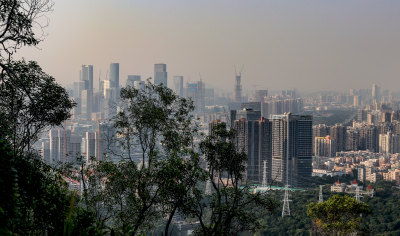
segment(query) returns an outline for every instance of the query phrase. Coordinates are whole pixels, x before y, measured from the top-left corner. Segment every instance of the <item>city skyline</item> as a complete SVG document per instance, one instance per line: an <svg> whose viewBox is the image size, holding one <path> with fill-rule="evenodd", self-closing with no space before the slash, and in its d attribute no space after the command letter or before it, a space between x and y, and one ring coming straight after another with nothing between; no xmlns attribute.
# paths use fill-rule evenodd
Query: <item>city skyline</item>
<svg viewBox="0 0 400 236"><path fill-rule="evenodd" d="M153 64L164 63L168 66L168 83L172 83L173 75L182 75L189 81L198 81L200 72L205 83L222 89L226 83L234 84L234 65L244 65L242 83L245 90L256 86L260 89L276 89L295 88L306 91L315 90L345 90L349 88L364 88L375 82L385 89L400 85L397 79L399 75L400 53L396 43L400 38L400 31L397 26L400 19L400 3L392 1L374 2L370 1L336 2L322 2L312 1L289 3L269 1L256 1L249 3L234 1L229 4L209 1L199 2L168 1L153 3L122 0L117 3L100 0L94 4L90 1L80 2L74 1L56 2L54 10L50 15L49 27L44 29L47 35L37 48L25 48L19 51L16 57L24 56L26 60L36 60L59 82L64 85L72 83L76 79L79 68L82 64L94 65L94 81L96 82L101 70L101 76L104 80L109 63L118 61L121 65L121 84L124 84L128 74L140 74L144 78L153 77Z"/></svg>

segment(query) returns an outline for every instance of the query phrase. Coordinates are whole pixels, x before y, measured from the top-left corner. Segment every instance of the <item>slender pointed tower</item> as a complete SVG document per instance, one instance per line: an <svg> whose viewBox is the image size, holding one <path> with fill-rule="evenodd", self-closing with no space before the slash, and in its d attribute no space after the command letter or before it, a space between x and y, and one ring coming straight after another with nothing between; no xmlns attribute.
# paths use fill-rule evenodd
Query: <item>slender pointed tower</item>
<svg viewBox="0 0 400 236"><path fill-rule="evenodd" d="M242 102L242 93L241 76L243 68L243 65L240 71L237 71L235 65L235 85L234 96L235 102L239 103Z"/></svg>

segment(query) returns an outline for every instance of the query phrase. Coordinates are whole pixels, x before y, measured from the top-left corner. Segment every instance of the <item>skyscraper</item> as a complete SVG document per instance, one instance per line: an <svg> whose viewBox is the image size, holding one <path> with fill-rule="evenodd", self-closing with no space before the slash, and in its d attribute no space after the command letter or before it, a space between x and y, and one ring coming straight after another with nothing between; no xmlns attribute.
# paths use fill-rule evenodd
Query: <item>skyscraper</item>
<svg viewBox="0 0 400 236"><path fill-rule="evenodd" d="M195 106L195 110L198 112L203 112L204 110L205 102L204 97L205 89L204 84L201 80L195 83L187 83L186 92L186 96L189 98L191 98Z"/></svg>
<svg viewBox="0 0 400 236"><path fill-rule="evenodd" d="M238 103L241 103L242 101L242 93L241 76L241 72L237 73L236 71L235 78L235 82L234 97L234 101Z"/></svg>
<svg viewBox="0 0 400 236"><path fill-rule="evenodd" d="M91 159L96 157L96 136L95 132L86 132L86 155L87 161L90 161Z"/></svg>
<svg viewBox="0 0 400 236"><path fill-rule="evenodd" d="M346 127L340 124L336 124L336 125L330 127L330 133L329 131L330 137L331 139L335 141L336 148L335 149L336 152L340 152L346 150Z"/></svg>
<svg viewBox="0 0 400 236"><path fill-rule="evenodd" d="M154 67L154 84L159 85L159 84L163 84L166 88L167 86L167 77L166 64L155 64Z"/></svg>
<svg viewBox="0 0 400 236"><path fill-rule="evenodd" d="M378 85L374 84L372 86L372 90L371 92L372 98L379 102L380 98L380 87Z"/></svg>
<svg viewBox="0 0 400 236"><path fill-rule="evenodd" d="M271 180L271 123L269 120L262 118L259 120L247 120L246 118L242 118L234 121L234 127L237 132L235 143L238 150L246 153L248 158L246 172L248 182L249 181L257 183L261 183L263 175L264 161L266 161L267 167L266 171L267 175L267 181L270 182Z"/></svg>
<svg viewBox="0 0 400 236"><path fill-rule="evenodd" d="M127 81L126 82L126 86L129 86L134 87L134 82L137 81L141 81L141 76L139 75L128 75Z"/></svg>
<svg viewBox="0 0 400 236"><path fill-rule="evenodd" d="M183 97L183 76L174 76L173 81L174 88L173 89L176 94L181 97Z"/></svg>
<svg viewBox="0 0 400 236"><path fill-rule="evenodd" d="M49 164L57 163L59 160L59 139L58 137L59 133L58 129L52 129L49 131L50 149L50 157Z"/></svg>
<svg viewBox="0 0 400 236"><path fill-rule="evenodd" d="M91 118L93 102L93 97L92 90L83 90L81 94L81 113L84 118L90 120Z"/></svg>
<svg viewBox="0 0 400 236"><path fill-rule="evenodd" d="M109 79L111 83L111 85L109 85L113 88L117 88L118 91L119 87L119 63L111 63L110 66Z"/></svg>
<svg viewBox="0 0 400 236"><path fill-rule="evenodd" d="M82 65L82 68L80 74L80 80L83 81L88 81L87 87L85 89L93 90L93 65Z"/></svg>
<svg viewBox="0 0 400 236"><path fill-rule="evenodd" d="M312 116L308 115L293 115L290 113L286 113L283 115L273 115L271 120L272 124L272 180L284 184L288 183L289 185L296 186L301 186L308 185L309 183L312 172Z"/></svg>

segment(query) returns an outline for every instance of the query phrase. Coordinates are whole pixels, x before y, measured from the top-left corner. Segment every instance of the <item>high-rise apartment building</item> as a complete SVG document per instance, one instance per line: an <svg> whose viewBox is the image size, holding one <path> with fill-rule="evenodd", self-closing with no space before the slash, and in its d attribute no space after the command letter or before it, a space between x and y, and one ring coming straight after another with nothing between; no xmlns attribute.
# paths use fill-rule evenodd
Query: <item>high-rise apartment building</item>
<svg viewBox="0 0 400 236"><path fill-rule="evenodd" d="M183 83L184 79L183 76L174 76L173 81L174 88L173 89L176 94L181 97L185 96L184 95L183 93L184 93Z"/></svg>
<svg viewBox="0 0 400 236"><path fill-rule="evenodd" d="M336 124L336 125L330 127L330 132L329 130L330 138L335 141L336 146L335 151L338 152L345 151L346 149L346 127L340 124Z"/></svg>
<svg viewBox="0 0 400 236"><path fill-rule="evenodd" d="M359 136L360 134L358 130L353 128L348 128L346 132L346 150L349 151L355 151L359 150Z"/></svg>
<svg viewBox="0 0 400 236"><path fill-rule="evenodd" d="M238 150L246 153L248 158L246 168L246 176L248 181L256 183L262 183L264 167L264 160L266 163L266 173L267 181L271 183L271 123L269 120L262 118L258 120L247 120L246 118L242 118L234 121L234 127L237 133L236 134L235 144Z"/></svg>
<svg viewBox="0 0 400 236"><path fill-rule="evenodd" d="M293 115L290 113L286 113L283 115L274 115L271 117L272 127L272 179L283 184L289 183L287 184L294 186L301 186L308 185L311 177L312 171L312 116L308 115Z"/></svg>
<svg viewBox="0 0 400 236"><path fill-rule="evenodd" d="M389 133L379 135L379 152L382 153L386 154L391 153L400 153L400 136L399 134L395 134L388 132Z"/></svg>
<svg viewBox="0 0 400 236"><path fill-rule="evenodd" d="M166 64L155 64L154 67L154 84L159 85L159 84L163 84L166 88L167 86L167 77Z"/></svg>
<svg viewBox="0 0 400 236"><path fill-rule="evenodd" d="M334 156L336 152L335 153L334 147L335 149L335 145L333 140L331 140L329 136L325 136L327 137L314 137L314 155L320 157L330 157Z"/></svg>

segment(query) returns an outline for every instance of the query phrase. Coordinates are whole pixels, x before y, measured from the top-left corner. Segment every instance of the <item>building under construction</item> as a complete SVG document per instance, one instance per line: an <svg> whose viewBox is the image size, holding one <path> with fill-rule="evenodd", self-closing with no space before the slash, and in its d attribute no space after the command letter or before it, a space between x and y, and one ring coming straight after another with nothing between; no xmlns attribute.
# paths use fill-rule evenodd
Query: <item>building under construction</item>
<svg viewBox="0 0 400 236"><path fill-rule="evenodd" d="M241 76L242 72L243 68L243 66L239 72L237 71L235 66L235 80L234 97L234 101L238 103L241 103L242 101L242 93Z"/></svg>

